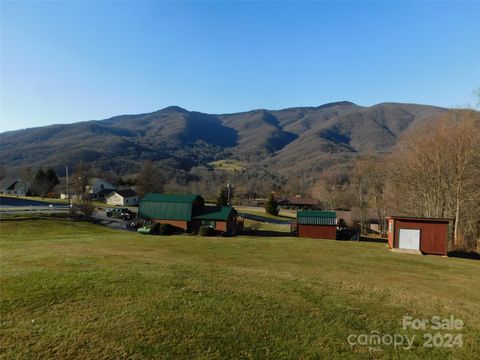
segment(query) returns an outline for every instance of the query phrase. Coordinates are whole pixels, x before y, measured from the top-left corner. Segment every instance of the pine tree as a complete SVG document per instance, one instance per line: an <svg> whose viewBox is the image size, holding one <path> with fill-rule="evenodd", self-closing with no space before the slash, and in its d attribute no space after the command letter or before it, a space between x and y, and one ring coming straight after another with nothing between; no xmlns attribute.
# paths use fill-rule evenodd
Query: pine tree
<svg viewBox="0 0 480 360"><path fill-rule="evenodd" d="M275 194L271 193L267 202L265 205L265 209L268 214L277 216L279 212L278 204L274 197L274 195Z"/></svg>
<svg viewBox="0 0 480 360"><path fill-rule="evenodd" d="M226 188L222 188L216 200L216 205L219 206L227 206L228 204L228 192Z"/></svg>

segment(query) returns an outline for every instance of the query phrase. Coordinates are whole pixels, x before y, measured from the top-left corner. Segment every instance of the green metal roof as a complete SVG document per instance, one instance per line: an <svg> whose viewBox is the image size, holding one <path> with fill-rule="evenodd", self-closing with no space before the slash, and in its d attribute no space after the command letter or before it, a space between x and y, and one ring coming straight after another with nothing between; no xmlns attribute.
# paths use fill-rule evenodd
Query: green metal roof
<svg viewBox="0 0 480 360"><path fill-rule="evenodd" d="M232 212L236 212L234 208L227 206L218 207L214 206L206 206L202 208L197 210L196 209L193 219L204 220L222 220L226 221L231 217Z"/></svg>
<svg viewBox="0 0 480 360"><path fill-rule="evenodd" d="M336 212L332 211L297 211L297 224L314 225L337 225Z"/></svg>
<svg viewBox="0 0 480 360"><path fill-rule="evenodd" d="M336 218L336 212L334 211L298 211L297 214L297 218L300 217L306 217L325 218Z"/></svg>
<svg viewBox="0 0 480 360"><path fill-rule="evenodd" d="M204 202L203 198L197 195L184 194L186 195L178 194L166 194L148 193L140 200L139 209L139 217L146 219L172 220L191 221L195 201L196 202L203 207Z"/></svg>
<svg viewBox="0 0 480 360"><path fill-rule="evenodd" d="M166 202L173 202L192 203L199 198L202 200L201 196L193 194L166 194L152 193L148 193L140 200L143 201Z"/></svg>

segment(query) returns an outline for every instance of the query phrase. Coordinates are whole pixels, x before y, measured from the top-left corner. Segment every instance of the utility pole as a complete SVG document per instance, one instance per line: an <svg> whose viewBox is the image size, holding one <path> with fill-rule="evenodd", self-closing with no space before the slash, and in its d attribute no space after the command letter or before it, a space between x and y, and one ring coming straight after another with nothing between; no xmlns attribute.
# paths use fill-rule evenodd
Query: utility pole
<svg viewBox="0 0 480 360"><path fill-rule="evenodd" d="M69 179L68 164L66 167L66 189L67 197L69 205L70 205L69 187Z"/></svg>
<svg viewBox="0 0 480 360"><path fill-rule="evenodd" d="M231 206L231 184L229 179L227 186L227 205L230 206Z"/></svg>

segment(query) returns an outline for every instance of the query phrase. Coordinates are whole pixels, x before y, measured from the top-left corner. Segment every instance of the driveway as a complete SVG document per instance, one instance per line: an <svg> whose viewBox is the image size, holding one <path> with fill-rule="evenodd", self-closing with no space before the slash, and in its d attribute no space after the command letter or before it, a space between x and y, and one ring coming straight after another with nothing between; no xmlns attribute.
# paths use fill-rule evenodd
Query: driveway
<svg viewBox="0 0 480 360"><path fill-rule="evenodd" d="M101 209L102 210L96 210L92 216L92 218L100 224L109 227L113 229L119 230L132 231L136 231L136 229L127 228L128 221L123 221L122 219L110 217L107 217L105 210Z"/></svg>

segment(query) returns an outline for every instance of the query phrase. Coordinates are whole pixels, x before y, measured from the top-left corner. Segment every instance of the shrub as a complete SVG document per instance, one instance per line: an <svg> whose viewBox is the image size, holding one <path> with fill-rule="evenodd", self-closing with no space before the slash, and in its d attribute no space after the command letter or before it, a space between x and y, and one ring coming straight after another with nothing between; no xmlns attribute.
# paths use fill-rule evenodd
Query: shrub
<svg viewBox="0 0 480 360"><path fill-rule="evenodd" d="M158 234L161 235L171 235L173 232L173 226L169 224L165 223L166 224L161 224L159 228Z"/></svg>
<svg viewBox="0 0 480 360"><path fill-rule="evenodd" d="M198 233L201 236L214 236L215 234L215 230L213 228L206 226L201 226Z"/></svg>

